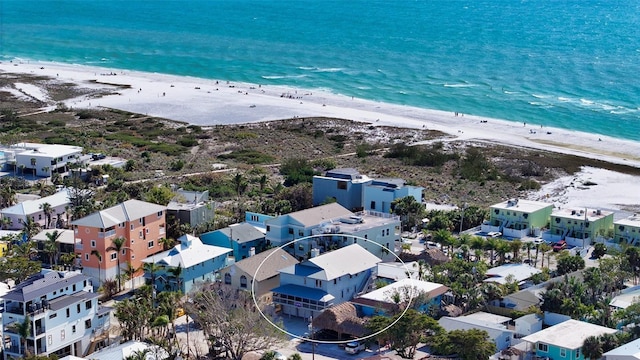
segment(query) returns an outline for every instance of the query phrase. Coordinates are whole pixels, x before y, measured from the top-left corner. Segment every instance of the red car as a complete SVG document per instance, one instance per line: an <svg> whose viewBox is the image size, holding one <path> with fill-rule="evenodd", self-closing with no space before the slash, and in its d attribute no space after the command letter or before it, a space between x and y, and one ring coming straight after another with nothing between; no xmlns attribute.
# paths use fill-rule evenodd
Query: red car
<svg viewBox="0 0 640 360"><path fill-rule="evenodd" d="M562 250L566 249L567 245L565 240L562 240L553 245L553 250L554 252L558 252Z"/></svg>

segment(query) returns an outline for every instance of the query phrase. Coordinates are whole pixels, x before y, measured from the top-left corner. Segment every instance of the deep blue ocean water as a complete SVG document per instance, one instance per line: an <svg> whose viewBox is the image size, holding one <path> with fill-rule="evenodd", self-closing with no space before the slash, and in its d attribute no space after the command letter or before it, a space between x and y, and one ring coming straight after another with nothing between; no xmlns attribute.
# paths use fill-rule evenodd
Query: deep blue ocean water
<svg viewBox="0 0 640 360"><path fill-rule="evenodd" d="M336 93L380 101L491 117L512 121L578 130L640 141L640 3L636 0L599 1L595 0L431 0L427 1L343 0L314 1L258 0L0 0L0 56L5 60L16 58L63 62L266 84L288 85L299 88L327 90Z"/></svg>

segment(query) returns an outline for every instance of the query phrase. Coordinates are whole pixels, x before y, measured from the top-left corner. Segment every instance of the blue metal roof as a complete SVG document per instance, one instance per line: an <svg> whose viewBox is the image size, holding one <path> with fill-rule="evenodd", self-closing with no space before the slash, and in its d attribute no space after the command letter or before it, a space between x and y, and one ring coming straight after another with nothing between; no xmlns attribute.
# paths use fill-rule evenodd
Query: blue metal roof
<svg viewBox="0 0 640 360"><path fill-rule="evenodd" d="M326 292L319 289L310 288L298 285L290 284L286 284L271 290L272 292L313 300L326 302L334 299L334 296Z"/></svg>

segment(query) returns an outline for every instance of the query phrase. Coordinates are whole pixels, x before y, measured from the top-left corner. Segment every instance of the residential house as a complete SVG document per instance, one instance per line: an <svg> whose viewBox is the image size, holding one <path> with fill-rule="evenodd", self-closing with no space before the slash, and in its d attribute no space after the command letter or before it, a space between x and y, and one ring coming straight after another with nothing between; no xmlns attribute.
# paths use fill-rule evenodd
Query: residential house
<svg viewBox="0 0 640 360"><path fill-rule="evenodd" d="M188 293L198 282L212 282L218 280L218 271L228 265L227 259L232 250L228 248L204 244L199 238L189 235L184 235L178 239L180 243L176 245L171 249L148 257L141 262L157 265L158 270L152 273L145 269L145 278L152 282L157 291L180 291L184 294Z"/></svg>
<svg viewBox="0 0 640 360"><path fill-rule="evenodd" d="M521 339L529 343L528 349L541 358L548 358L551 360L581 360L585 359L581 349L585 339L591 336L598 336L616 333L617 330L593 324L576 320L570 319L555 325L547 328L525 337Z"/></svg>
<svg viewBox="0 0 640 360"><path fill-rule="evenodd" d="M53 257L53 264L57 263L60 264L60 257L64 254L75 254L75 248L76 240L74 231L65 229L49 229L41 231L37 234L33 236L32 240L36 242L41 261L45 263L50 263L49 254L46 253L45 249L45 245L49 240L48 233L51 237L53 233L57 231L59 237L56 239L57 247L57 254L51 254ZM71 265L76 265L75 263Z"/></svg>
<svg viewBox="0 0 640 360"><path fill-rule="evenodd" d="M58 192L52 195L33 200L27 200L7 208L0 210L0 218L6 218L10 219L10 225L7 229L16 230L21 230L29 217L35 222L39 224L42 228L61 227L64 222L64 216L70 203L69 196L69 190L65 188ZM50 224L47 223L48 219L41 206L46 203L49 204L51 209L51 215Z"/></svg>
<svg viewBox="0 0 640 360"><path fill-rule="evenodd" d="M441 284L407 278L398 281L359 296L351 300L351 301L363 316L371 316L389 314L396 312L400 309L398 306L407 306L416 307L419 311L427 313L436 308L435 313L438 313L441 305L442 295L449 291L449 288Z"/></svg>
<svg viewBox="0 0 640 360"><path fill-rule="evenodd" d="M264 251L267 246L264 233L261 232L252 225L247 223L241 223L237 224L233 224L225 228L202 234L200 237L203 243L216 246L228 248L233 250L233 256L237 262L248 257L251 253L255 254Z"/></svg>
<svg viewBox="0 0 640 360"><path fill-rule="evenodd" d="M285 249L299 259L309 258L312 249L317 249L322 252L355 243L361 245L377 257L393 259L394 243L400 236L401 223L399 217L394 215L370 211L364 211L357 213L353 213L337 203L331 203L279 216L265 221L267 242L276 246L285 246Z"/></svg>
<svg viewBox="0 0 640 360"><path fill-rule="evenodd" d="M553 204L543 202L520 199L509 199L509 200L490 206L490 219L481 226L481 230L486 233L493 232L502 232L506 237L515 238L521 238L531 235L539 235L542 229L547 227L549 223L549 218L553 209Z"/></svg>
<svg viewBox="0 0 640 360"><path fill-rule="evenodd" d="M122 269L129 262L133 268L138 269L142 266L142 260L164 250L161 243L166 235L166 207L138 200L128 200L120 204L92 214L71 222L76 238L76 253L80 257L83 268L83 273L97 280L96 285L100 284L106 279L115 279L118 274L117 264L118 260ZM125 240L119 254L114 249L113 239L124 238Z"/></svg>
<svg viewBox="0 0 640 360"><path fill-rule="evenodd" d="M382 262L377 265L377 276L376 283L382 282L389 284L399 281L399 280L411 278L418 279L419 277L419 265L418 261L412 261L408 262Z"/></svg>
<svg viewBox="0 0 640 360"><path fill-rule="evenodd" d="M257 229L264 234L266 234L266 227L265 222L270 219L274 218L274 216L252 212L246 211L245 214L245 222L253 226Z"/></svg>
<svg viewBox="0 0 640 360"><path fill-rule="evenodd" d="M243 290L252 291L257 301L267 304L272 303L272 295L271 290L280 285L280 270L299 263L296 259L281 248L273 248L248 257L228 266L220 271L221 278L227 286L229 285L236 289Z"/></svg>
<svg viewBox="0 0 640 360"><path fill-rule="evenodd" d="M18 285L4 296L4 312L2 317L5 343L4 352L5 359L24 356L27 352L35 356L47 356L54 354L59 357L67 355L86 356L92 344L108 338L111 308L100 306L98 302L99 294L94 293L90 278L78 272L59 272L43 270L40 274L34 275ZM30 321L32 332L26 339L22 339L14 324L21 324L26 320Z"/></svg>
<svg viewBox="0 0 640 360"><path fill-rule="evenodd" d="M327 171L324 176L313 176L313 205L317 206L334 200L345 208L353 211L370 210L385 213L390 213L392 202L397 199L409 196L413 196L418 202L422 203L422 187L407 185L403 179L395 178L386 178L374 179L360 173L355 168L341 168Z"/></svg>
<svg viewBox="0 0 640 360"><path fill-rule="evenodd" d="M530 335L542 330L543 324L543 320L541 316L535 313L531 313L515 319L514 322L515 334L516 338L519 338Z"/></svg>
<svg viewBox="0 0 640 360"><path fill-rule="evenodd" d="M398 199L410 196L414 198L418 203L422 203L423 197L422 198L423 187L407 185L404 179L397 178L383 178L379 179L372 179L372 181L364 186L363 193L363 201L364 209L385 213L392 213L392 203Z"/></svg>
<svg viewBox="0 0 640 360"><path fill-rule="evenodd" d="M492 312L498 312L502 314L510 313L513 311L520 311L524 312L528 311L533 307L539 307L541 300L534 292L525 289L505 296L499 299L494 300L490 302L490 307L494 307L505 310L503 311L491 309Z"/></svg>
<svg viewBox="0 0 640 360"><path fill-rule="evenodd" d="M353 244L315 257L280 270L280 286L273 289L273 301L276 305L281 307L282 313L307 319L318 314L329 307L348 301L368 289L374 274L377 264L381 260L357 244Z"/></svg>
<svg viewBox="0 0 640 360"><path fill-rule="evenodd" d="M515 281L519 286L523 286L526 280L530 279L534 275L542 272L541 270L527 264L515 263L509 263L486 270L484 282L494 282L500 284L505 284L510 280Z"/></svg>
<svg viewBox="0 0 640 360"><path fill-rule="evenodd" d="M604 353L603 356L605 360L640 360L640 339L637 339Z"/></svg>
<svg viewBox="0 0 640 360"><path fill-rule="evenodd" d="M355 168L341 168L327 171L324 176L313 176L313 205L317 206L333 200L347 209L356 211L364 209L363 196L364 186L373 180L365 175L361 175Z"/></svg>
<svg viewBox="0 0 640 360"><path fill-rule="evenodd" d="M124 343L117 343L100 350L92 353L90 357L91 360L125 360L129 359L148 360L163 360L170 357L166 350L159 346L144 342L131 340ZM82 360L80 359L65 358L59 360ZM141 358L136 356L141 354L145 355Z"/></svg>
<svg viewBox="0 0 640 360"><path fill-rule="evenodd" d="M640 246L640 217L638 214L634 214L627 218L614 221L614 239L618 242L623 244L627 244L635 246Z"/></svg>
<svg viewBox="0 0 640 360"><path fill-rule="evenodd" d="M580 247L584 248L590 245L597 237L606 234L609 230L613 229L613 212L604 210L562 208L554 210L551 215L550 226L549 230L543 234L544 240L553 241L565 240L568 245Z"/></svg>
<svg viewBox="0 0 640 360"><path fill-rule="evenodd" d="M52 173L56 172L60 173L67 172L69 164L75 163L82 154L82 147L68 145L54 144L24 143L20 143L11 147L15 150L15 160L16 168L22 169L22 173L30 173L36 176L43 177L50 177Z"/></svg>
<svg viewBox="0 0 640 360"><path fill-rule="evenodd" d="M171 200L167 206L167 219L174 218L181 224L190 224L192 228L204 225L213 221L215 212L214 202L209 199L209 194L208 189L202 192L194 191L187 191L180 189L176 191L177 195Z"/></svg>
<svg viewBox="0 0 640 360"><path fill-rule="evenodd" d="M620 310L625 309L631 305L640 301L640 285L622 290L620 294L612 298L609 304L610 307L616 310Z"/></svg>
<svg viewBox="0 0 640 360"><path fill-rule="evenodd" d="M511 318L485 313L478 313L467 316L451 317L446 316L439 319L438 324L447 331L460 330L466 330L477 329L486 331L490 338L495 344L498 352L508 348L514 344L514 336L515 332L507 328L507 323Z"/></svg>

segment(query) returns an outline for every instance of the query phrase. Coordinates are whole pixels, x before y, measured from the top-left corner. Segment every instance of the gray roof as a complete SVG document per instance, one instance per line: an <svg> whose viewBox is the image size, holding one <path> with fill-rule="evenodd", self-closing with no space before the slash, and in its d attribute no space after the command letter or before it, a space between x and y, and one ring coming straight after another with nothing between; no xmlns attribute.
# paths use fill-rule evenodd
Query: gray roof
<svg viewBox="0 0 640 360"><path fill-rule="evenodd" d="M24 302L31 300L38 299L55 290L63 288L71 284L77 283L90 278L80 273L70 272L60 272L50 271L48 272L40 273L30 277L26 280L22 282L9 292L3 297L6 300L10 300Z"/></svg>
<svg viewBox="0 0 640 360"><path fill-rule="evenodd" d="M81 291L71 295L65 295L58 298L54 299L49 302L50 309L54 311L60 310L76 303L88 300L99 297L100 295L96 293L89 292Z"/></svg>
<svg viewBox="0 0 640 360"><path fill-rule="evenodd" d="M237 224L229 225L231 226L218 230L222 233L229 238L233 237L236 242L241 243L252 241L265 238L265 234L256 229L253 225L252 225L245 222Z"/></svg>
<svg viewBox="0 0 640 360"><path fill-rule="evenodd" d="M155 213L166 210L167 207L138 200L131 199L112 207L92 214L77 220L70 223L73 225L78 225L104 229L129 221L136 220Z"/></svg>
<svg viewBox="0 0 640 360"><path fill-rule="evenodd" d="M360 272L375 268L381 260L358 244L353 244L348 246L332 251L308 260L296 266L295 265L281 270L280 272L291 273L319 280L332 280L340 277L344 275L354 275Z"/></svg>
<svg viewBox="0 0 640 360"><path fill-rule="evenodd" d="M260 253L237 262L231 266L235 266L246 273L250 274L254 279L256 281L263 281L279 274L279 270L289 266L300 263L295 258L280 248L273 248Z"/></svg>
<svg viewBox="0 0 640 360"><path fill-rule="evenodd" d="M306 227L314 226L326 221L339 218L353 216L353 213L337 203L332 203L323 205L287 214L288 216Z"/></svg>

